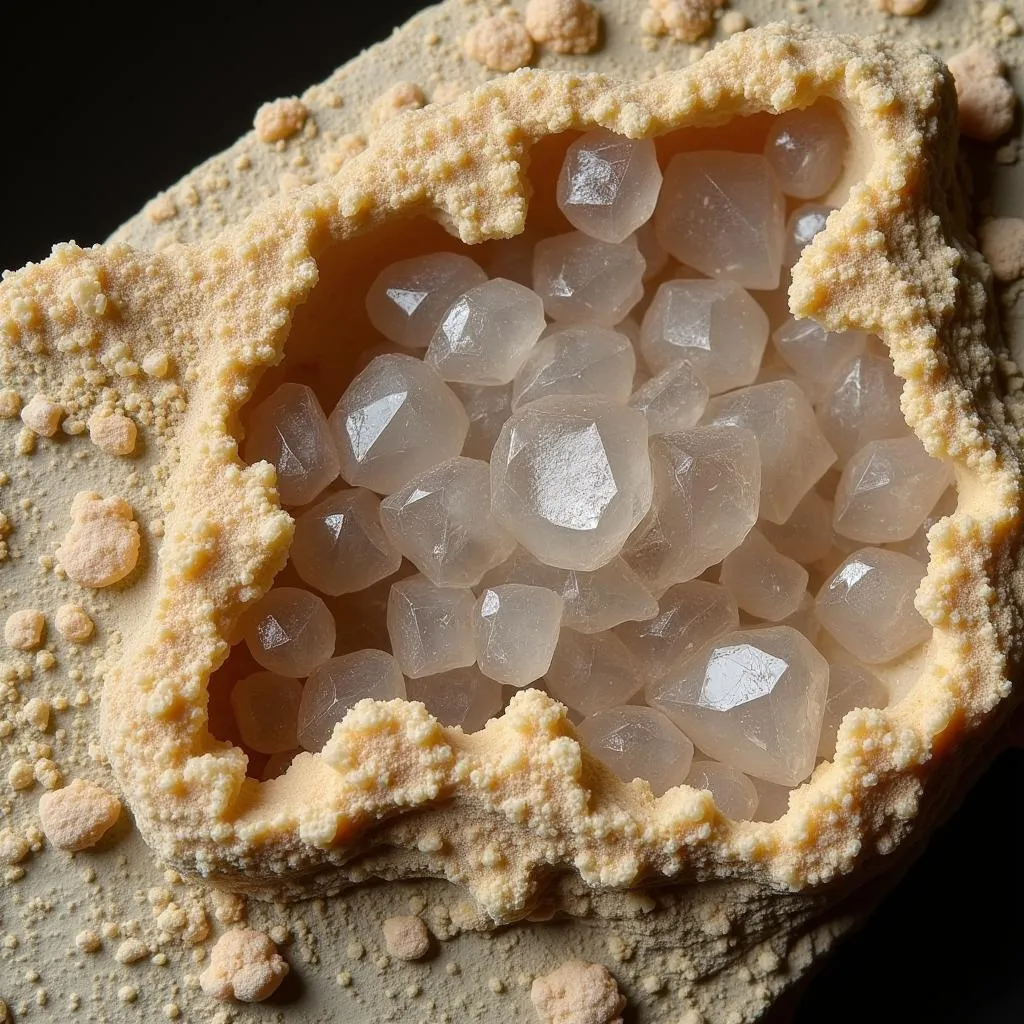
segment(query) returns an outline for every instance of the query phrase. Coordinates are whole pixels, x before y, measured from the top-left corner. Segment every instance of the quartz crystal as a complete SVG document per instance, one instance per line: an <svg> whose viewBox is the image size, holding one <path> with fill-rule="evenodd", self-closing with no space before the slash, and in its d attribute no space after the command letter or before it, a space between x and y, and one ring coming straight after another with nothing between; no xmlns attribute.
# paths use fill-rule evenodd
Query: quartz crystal
<svg viewBox="0 0 1024 1024"><path fill-rule="evenodd" d="M504 703L501 684L482 674L475 665L434 676L408 680L406 684L408 700L423 702L428 712L443 725L462 728L465 733L476 732L501 711Z"/></svg>
<svg viewBox="0 0 1024 1024"><path fill-rule="evenodd" d="M387 624L393 652L403 673L410 678L420 678L471 665L476 657L473 641L474 593L467 588L437 587L421 574L392 585L387 610Z"/></svg>
<svg viewBox="0 0 1024 1024"><path fill-rule="evenodd" d="M334 596L362 590L396 572L401 562L401 554L384 533L380 520L380 500L374 493L362 487L335 492L297 518L290 555L292 563L303 582L323 593Z"/></svg>
<svg viewBox="0 0 1024 1024"><path fill-rule="evenodd" d="M828 217L833 212L834 207L811 203L796 208L787 219L785 236L784 265L791 268L799 259L804 249L816 235L825 229Z"/></svg>
<svg viewBox="0 0 1024 1024"><path fill-rule="evenodd" d="M828 663L805 637L789 627L779 626L764 629L736 631L720 637L647 689L648 703L669 715L705 753L746 773L784 785L796 785L811 773L815 760L828 683Z"/></svg>
<svg viewBox="0 0 1024 1024"><path fill-rule="evenodd" d="M757 806L752 819L758 822L773 822L781 818L788 812L790 795L796 787L768 782L757 778L752 779L757 795Z"/></svg>
<svg viewBox="0 0 1024 1024"><path fill-rule="evenodd" d="M870 441L904 437L910 432L900 410L902 381L895 375L891 361L886 357L866 353L857 357L841 370L817 408L818 418L824 435L837 454L841 466L857 451Z"/></svg>
<svg viewBox="0 0 1024 1024"><path fill-rule="evenodd" d="M871 442L854 454L845 467L835 493L833 525L837 533L857 541L876 544L906 540L919 528L927 515L953 480L952 470L947 464L929 456L916 436Z"/></svg>
<svg viewBox="0 0 1024 1024"><path fill-rule="evenodd" d="M503 583L520 583L547 588L558 594L563 600L562 625L582 633L597 633L627 621L648 619L657 613L658 603L632 569L620 558L615 558L600 568L590 572L562 569L539 562L521 547L509 559L484 576L484 585L493 586Z"/></svg>
<svg viewBox="0 0 1024 1024"><path fill-rule="evenodd" d="M669 256L658 240L655 230L653 220L649 220L638 228L635 234L635 238L639 249L645 261L644 281L658 276L668 263Z"/></svg>
<svg viewBox="0 0 1024 1024"><path fill-rule="evenodd" d="M821 630L821 625L817 617L814 597L808 590L801 597L796 609L787 616L773 624L788 626L803 634L811 643L817 646ZM773 623L763 623L768 625Z"/></svg>
<svg viewBox="0 0 1024 1024"><path fill-rule="evenodd" d="M702 580L693 580L669 588L660 598L657 614L643 621L623 623L615 629L615 634L625 645L638 665L640 677L647 681L659 680L678 662L686 658L718 636L738 628L739 618L736 599L725 586Z"/></svg>
<svg viewBox="0 0 1024 1024"><path fill-rule="evenodd" d="M512 385L494 386L481 386L453 383L450 387L462 404L469 418L469 429L462 451L463 456L489 461L495 443L502 427L512 413Z"/></svg>
<svg viewBox="0 0 1024 1024"><path fill-rule="evenodd" d="M591 237L610 243L620 243L650 218L656 205L662 179L653 140L630 140L601 128L586 133L569 146L557 183L557 204L571 224Z"/></svg>
<svg viewBox="0 0 1024 1024"><path fill-rule="evenodd" d="M693 755L693 743L669 718L655 708L627 705L598 712L579 723L576 732L586 749L625 783L639 778L647 781L656 796L683 782L690 768Z"/></svg>
<svg viewBox="0 0 1024 1024"><path fill-rule="evenodd" d="M324 414L312 389L304 385L284 383L252 411L244 447L244 460L250 464L265 460L276 468L278 493L282 506L294 506L306 504L312 500L339 475L340 467L339 457Z"/></svg>
<svg viewBox="0 0 1024 1024"><path fill-rule="evenodd" d="M777 524L766 521L759 522L759 528L767 540L783 555L804 565L810 565L823 559L828 555L833 543L832 514L832 504L818 494L814 489L804 496L784 524Z"/></svg>
<svg viewBox="0 0 1024 1024"><path fill-rule="evenodd" d="M398 572L363 590L331 599L329 605L337 624L336 654L343 654L365 649L378 649L391 652L391 643L387 627L387 609L390 591L393 584L416 574L415 566L403 559Z"/></svg>
<svg viewBox="0 0 1024 1024"><path fill-rule="evenodd" d="M330 658L334 651L336 630L334 618L321 598L303 589L279 586L269 591L248 613L245 639L250 652L258 664L268 671L292 678L305 677L318 665Z"/></svg>
<svg viewBox="0 0 1024 1024"><path fill-rule="evenodd" d="M602 242L578 232L543 239L536 247L534 260L533 287L543 300L545 311L554 320L612 327L626 316L643 295L642 277L646 266L634 240L618 244Z"/></svg>
<svg viewBox="0 0 1024 1024"><path fill-rule="evenodd" d="M652 488L646 421L640 413L606 399L553 396L532 402L516 411L502 429L491 459L492 510L499 522L535 557L557 567L594 570L610 561L650 508Z"/></svg>
<svg viewBox="0 0 1024 1024"><path fill-rule="evenodd" d="M295 749L297 745L296 732L297 715L303 687L299 680L285 677L269 672L257 672L236 682L231 691L230 700L234 715L243 743L252 750L264 754L273 754Z"/></svg>
<svg viewBox="0 0 1024 1024"><path fill-rule="evenodd" d="M476 658L480 669L485 675L507 685L522 687L538 679L547 672L558 640L562 611L562 601L558 595L545 588L519 584L504 584L483 590L476 605L474 625Z"/></svg>
<svg viewBox="0 0 1024 1024"><path fill-rule="evenodd" d="M940 520L955 513L957 507L958 495L955 487L950 487L938 501L912 536L905 541L887 545L890 549L899 551L926 564L929 560L928 541L928 531Z"/></svg>
<svg viewBox="0 0 1024 1024"><path fill-rule="evenodd" d="M735 821L751 820L757 807L758 793L752 781L740 771L718 761L701 760L692 762L689 773L684 780L686 784L696 789L710 792L719 811L728 818Z"/></svg>
<svg viewBox="0 0 1024 1024"><path fill-rule="evenodd" d="M790 317L772 335L773 344L786 363L799 375L815 382L827 383L833 379L841 368L865 349L867 342L867 335L858 331L828 332L812 320Z"/></svg>
<svg viewBox="0 0 1024 1024"><path fill-rule="evenodd" d="M431 368L412 356L386 355L375 359L353 380L330 416L330 426L336 440L341 461L341 473L348 483L386 494L398 489L411 477L460 453L468 430L468 417L457 397Z"/></svg>
<svg viewBox="0 0 1024 1024"><path fill-rule="evenodd" d="M541 334L545 325L544 309L540 298L528 288L509 280L495 279L479 285L457 298L444 315L433 336L425 356L425 362L434 368L444 380L479 385L501 385L511 381Z"/></svg>
<svg viewBox="0 0 1024 1024"><path fill-rule="evenodd" d="M799 563L779 553L767 539L755 528L748 533L742 544L727 556L721 564L720 582L734 594L740 609L762 620L778 622L796 611L806 590L809 577L807 571Z"/></svg>
<svg viewBox="0 0 1024 1024"><path fill-rule="evenodd" d="M768 337L769 325L767 315L744 289L732 281L672 280L661 285L643 319L641 330L641 349L645 362L656 374L682 361L687 363L714 394L751 384L756 378Z"/></svg>
<svg viewBox="0 0 1024 1024"><path fill-rule="evenodd" d="M672 585L695 578L737 547L757 520L761 482L757 439L749 430L733 427L699 427L651 438L650 451L655 493L650 512L623 548L623 557L653 592L659 595Z"/></svg>
<svg viewBox="0 0 1024 1024"><path fill-rule="evenodd" d="M785 227L785 200L767 160L763 156L720 151L698 151L677 154L669 163L655 217L657 237L665 249L679 261L711 277L729 279L748 289L773 289L779 286Z"/></svg>
<svg viewBox="0 0 1024 1024"><path fill-rule="evenodd" d="M858 659L871 664L890 661L928 639L932 630L914 606L914 598L925 572L924 564L897 552L869 547L850 555L823 585L816 598L817 615L822 624L836 640Z"/></svg>
<svg viewBox="0 0 1024 1024"><path fill-rule="evenodd" d="M474 261L465 256L443 252L401 260L385 268L373 282L367 295L366 306L371 323L389 340L408 349L423 349L427 347L442 317L456 299L487 280L487 276Z"/></svg>
<svg viewBox="0 0 1024 1024"><path fill-rule="evenodd" d="M406 698L405 681L392 655L378 650L362 650L331 659L318 667L306 681L298 711L298 741L305 750L319 752L331 737L335 726L358 701L368 699L383 701Z"/></svg>
<svg viewBox="0 0 1024 1024"><path fill-rule="evenodd" d="M513 388L513 410L542 397L558 395L587 396L605 396L624 403L631 393L636 365L634 349L628 338L617 332L606 328L582 326L567 328L550 334L537 344L516 376Z"/></svg>
<svg viewBox="0 0 1024 1024"><path fill-rule="evenodd" d="M761 458L760 497L760 515L772 522L783 523L788 519L799 502L835 460L836 455L822 434L808 400L797 384L790 380L781 380L745 388L712 399L705 414L705 422L718 425L733 425L746 428L756 434Z"/></svg>
<svg viewBox="0 0 1024 1024"><path fill-rule="evenodd" d="M566 628L562 630L549 668L545 674L545 681L548 692L573 710L585 716L626 703L641 687L644 681L638 674L636 665L628 649L613 633L582 634Z"/></svg>
<svg viewBox="0 0 1024 1024"><path fill-rule="evenodd" d="M648 431L651 436L679 431L695 426L702 416L708 402L708 388L687 363L678 363L663 371L640 386L629 398L629 405L642 413L647 421Z"/></svg>
<svg viewBox="0 0 1024 1024"><path fill-rule="evenodd" d="M490 470L486 462L457 456L417 475L402 488L384 499L380 507L381 522L394 546L438 587L474 586L486 571L506 559L515 547L515 541L495 520L490 511Z"/></svg>
<svg viewBox="0 0 1024 1024"><path fill-rule="evenodd" d="M765 154L784 193L795 198L808 199L822 195L835 184L842 170L846 145L845 130L837 115L829 111L813 108L801 110L792 110L782 114L775 119L765 145Z"/></svg>
<svg viewBox="0 0 1024 1024"><path fill-rule="evenodd" d="M869 669L853 660L834 660L830 661L829 685L818 749L818 757L831 758L835 753L837 733L843 718L854 708L884 708L889 700L887 688Z"/></svg>

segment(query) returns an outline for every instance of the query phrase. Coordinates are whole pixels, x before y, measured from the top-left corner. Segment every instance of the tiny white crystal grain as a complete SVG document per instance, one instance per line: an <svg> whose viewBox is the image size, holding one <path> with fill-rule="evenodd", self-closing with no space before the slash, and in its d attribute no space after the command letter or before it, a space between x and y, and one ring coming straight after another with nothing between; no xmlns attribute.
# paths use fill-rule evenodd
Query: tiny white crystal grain
<svg viewBox="0 0 1024 1024"><path fill-rule="evenodd" d="M473 637L475 596L468 588L437 587L424 576L417 575L392 585L388 599L387 624L393 652L404 675L413 678L420 678L471 665L476 658Z"/></svg>
<svg viewBox="0 0 1024 1024"><path fill-rule="evenodd" d="M543 676L548 669L558 640L562 611L562 600L557 594L544 588L520 584L502 584L482 591L476 606L474 624L476 659L480 669L485 675L507 685L523 687Z"/></svg>
<svg viewBox="0 0 1024 1024"><path fill-rule="evenodd" d="M465 733L476 732L501 711L504 704L501 684L485 676L475 665L464 668L456 669L434 676L408 680L406 684L407 696L409 700L422 702L430 713L443 725L461 727Z"/></svg>
<svg viewBox="0 0 1024 1024"><path fill-rule="evenodd" d="M794 198L809 199L822 195L834 185L842 170L846 145L845 129L839 117L831 111L818 108L787 111L775 119L765 145L765 154L784 192Z"/></svg>
<svg viewBox="0 0 1024 1024"><path fill-rule="evenodd" d="M549 668L545 674L545 683L550 694L581 715L589 715L627 702L644 684L628 648L612 633L582 634L567 628L562 630Z"/></svg>
<svg viewBox="0 0 1024 1024"><path fill-rule="evenodd" d="M687 429L696 425L702 416L708 401L708 388L687 363L678 363L661 372L637 388L629 398L629 404L646 416L650 436Z"/></svg>
<svg viewBox="0 0 1024 1024"><path fill-rule="evenodd" d="M755 528L748 533L742 544L727 556L722 563L720 582L734 594L740 608L749 614L767 621L778 622L796 611L804 595L809 578L806 570L794 560L783 555Z"/></svg>
<svg viewBox="0 0 1024 1024"><path fill-rule="evenodd" d="M272 754L294 750L298 744L296 738L297 716L303 689L302 683L298 679L284 677L270 672L258 672L237 681L231 691L230 701L241 737L246 746L259 753Z"/></svg>
<svg viewBox="0 0 1024 1024"><path fill-rule="evenodd" d="M758 801L758 793L752 781L740 771L718 761L702 760L692 762L690 770L684 781L693 788L710 792L719 811L731 820L749 820L753 817Z"/></svg>
<svg viewBox="0 0 1024 1024"><path fill-rule="evenodd" d="M336 631L334 618L322 599L306 590L289 587L278 587L269 591L248 613L245 640L252 656L267 671L291 678L305 677L318 665L330 658L334 650Z"/></svg>

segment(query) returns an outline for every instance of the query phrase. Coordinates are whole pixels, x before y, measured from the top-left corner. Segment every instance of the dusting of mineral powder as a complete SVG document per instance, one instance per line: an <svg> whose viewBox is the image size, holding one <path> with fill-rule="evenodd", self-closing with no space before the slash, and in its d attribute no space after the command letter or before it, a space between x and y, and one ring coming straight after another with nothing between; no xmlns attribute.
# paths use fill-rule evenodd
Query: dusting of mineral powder
<svg viewBox="0 0 1024 1024"><path fill-rule="evenodd" d="M140 550L140 534L131 506L123 499L116 496L104 498L96 492L84 491L77 494L73 500L71 510L72 525L56 552L57 561L71 580L84 586L95 588L105 587L120 581L130 574L137 564Z"/></svg>
<svg viewBox="0 0 1024 1024"><path fill-rule="evenodd" d="M419 916L392 916L383 922L382 931L388 953L397 959L405 961L412 961L420 959L429 951L430 941L429 932L424 922Z"/></svg>
<svg viewBox="0 0 1024 1024"><path fill-rule="evenodd" d="M243 928L228 931L219 938L212 951L209 965L200 976L202 991L220 1001L236 1000L247 1003L260 1002L270 997L279 986L288 972L288 965L278 952L272 939L262 931Z"/></svg>
<svg viewBox="0 0 1024 1024"><path fill-rule="evenodd" d="M519 19L503 15L497 15L483 19L472 26L465 36L463 47L467 56L491 70L501 72L510 72L527 65L532 61L534 47L533 40L525 25Z"/></svg>
<svg viewBox="0 0 1024 1024"><path fill-rule="evenodd" d="M42 612L36 609L23 609L16 611L7 618L4 627L4 637L6 645L14 650L25 651L32 650L39 646L42 641L45 625L45 618Z"/></svg>
<svg viewBox="0 0 1024 1024"><path fill-rule="evenodd" d="M93 635L95 628L94 621L82 605L75 603L67 603L58 607L54 617L54 624L59 634L66 640L75 644L82 644L87 642Z"/></svg>
<svg viewBox="0 0 1024 1024"><path fill-rule="evenodd" d="M914 16L922 13L932 0L874 0L876 7L883 12L905 17Z"/></svg>
<svg viewBox="0 0 1024 1024"><path fill-rule="evenodd" d="M12 388L5 388L0 391L0 419L7 420L16 418L19 414L22 404L22 400L20 394Z"/></svg>
<svg viewBox="0 0 1024 1024"><path fill-rule="evenodd" d="M426 97L421 87L413 82L404 81L396 83L383 92L370 106L367 115L368 128L375 129L403 113L422 108L426 103Z"/></svg>
<svg viewBox="0 0 1024 1024"><path fill-rule="evenodd" d="M137 426L131 418L120 413L100 411L90 417L87 424L90 438L97 447L108 454L120 456L130 455L134 452L137 438Z"/></svg>
<svg viewBox="0 0 1024 1024"><path fill-rule="evenodd" d="M529 0L525 13L526 28L532 38L558 54L588 54L596 48L600 39L601 23L600 11L588 0Z"/></svg>
<svg viewBox="0 0 1024 1024"><path fill-rule="evenodd" d="M1024 274L1024 219L1013 217L997 217L984 221L979 230L979 245L997 280L1004 282L1014 281Z"/></svg>
<svg viewBox="0 0 1024 1024"><path fill-rule="evenodd" d="M604 966L579 960L569 960L551 973L536 979L531 987L531 999L542 1024L622 1024L622 1014L627 1002L620 993L615 979Z"/></svg>
<svg viewBox="0 0 1024 1024"><path fill-rule="evenodd" d="M966 136L991 143L1007 133L1012 126L1016 101L1014 90L1005 77L1005 66L999 54L991 47L978 42L949 58L948 65L956 85L959 103L960 129Z"/></svg>
<svg viewBox="0 0 1024 1024"><path fill-rule="evenodd" d="M162 193L149 202L145 208L145 214L149 221L155 224L160 224L173 219L177 214L177 207L172 197L167 193Z"/></svg>
<svg viewBox="0 0 1024 1024"><path fill-rule="evenodd" d="M21 410L21 421L36 434L46 437L51 437L56 433L64 413L63 407L42 393L36 393Z"/></svg>
<svg viewBox="0 0 1024 1024"><path fill-rule="evenodd" d="M67 851L80 851L94 846L116 823L121 813L121 801L105 788L91 781L77 778L64 787L43 795L39 802L39 817L44 834L51 845Z"/></svg>
<svg viewBox="0 0 1024 1024"><path fill-rule="evenodd" d="M690 43L696 42L713 30L715 12L724 5L724 0L649 0L649 6L643 13L641 19L641 27L645 33L654 36L670 35L680 41Z"/></svg>
<svg viewBox="0 0 1024 1024"><path fill-rule="evenodd" d="M289 139L300 131L305 125L310 112L303 102L295 97L277 99L263 105L258 110L254 119L254 128L258 139L262 142L270 144Z"/></svg>

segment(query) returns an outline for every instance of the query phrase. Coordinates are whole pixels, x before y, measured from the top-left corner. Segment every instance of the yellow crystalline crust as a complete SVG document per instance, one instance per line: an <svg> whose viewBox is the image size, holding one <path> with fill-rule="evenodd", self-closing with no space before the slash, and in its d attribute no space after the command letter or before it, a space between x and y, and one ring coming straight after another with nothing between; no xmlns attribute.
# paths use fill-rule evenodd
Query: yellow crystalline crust
<svg viewBox="0 0 1024 1024"><path fill-rule="evenodd" d="M5 386L45 392L83 417L112 387L155 414L147 466L164 518L163 542L121 601L129 627L104 666L102 737L113 772L145 838L161 858L227 885L262 892L327 892L369 876L439 875L465 884L495 921L521 917L549 878L572 869L593 885L620 887L669 879L732 877L788 889L818 886L895 847L942 799L950 781L1011 705L1008 679L1022 636L1015 590L1020 493L1015 402L1007 396L1013 365L999 352L984 263L968 244L956 195L955 97L949 76L933 57L897 44L771 25L733 38L690 67L639 85L564 73L520 71L447 105L409 114L384 127L367 150L323 184L276 199L208 244L141 254L120 243L88 250L66 245L0 284L0 368ZM402 217L431 215L469 243L519 233L528 210L530 148L547 136L599 125L635 138L808 105L823 96L840 104L852 138L845 205L806 251L794 273L791 306L831 328L873 331L888 343L905 387L904 413L932 454L955 463L960 509L931 532L932 562L917 604L936 630L915 687L893 708L852 713L841 727L837 755L794 795L789 813L774 824L731 823L718 814L709 796L683 786L655 800L643 782L624 786L581 750L562 706L532 690L517 695L504 715L473 736L439 726L418 703L360 703L319 755L301 754L284 777L261 784L245 778L245 755L207 732L206 681L227 656L242 610L266 591L287 556L293 521L276 505L273 472L240 463L235 437L241 408L261 376L303 332L333 346L346 343L304 300L345 287L328 269L344 247L395 235ZM145 379L131 368L169 356L174 380ZM125 371L117 380L96 370L114 362Z"/></svg>

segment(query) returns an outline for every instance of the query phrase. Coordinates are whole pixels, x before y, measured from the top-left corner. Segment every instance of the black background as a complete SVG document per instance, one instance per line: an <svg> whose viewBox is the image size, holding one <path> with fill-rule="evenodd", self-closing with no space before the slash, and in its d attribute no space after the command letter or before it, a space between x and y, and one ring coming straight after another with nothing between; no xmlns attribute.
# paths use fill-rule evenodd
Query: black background
<svg viewBox="0 0 1024 1024"><path fill-rule="evenodd" d="M419 9L422 3L385 0L353 9L352 0L283 3L144 6L37 4L20 12L17 26L5 25L0 48L0 269L45 257L52 242L73 238L81 244L100 242L149 198L247 130L261 101L303 91ZM847 941L800 995L773 1016L803 1024L927 1022L958 1024L1024 1022L1024 833L1024 751L1002 753L949 824L938 832L921 860L860 933Z"/></svg>

